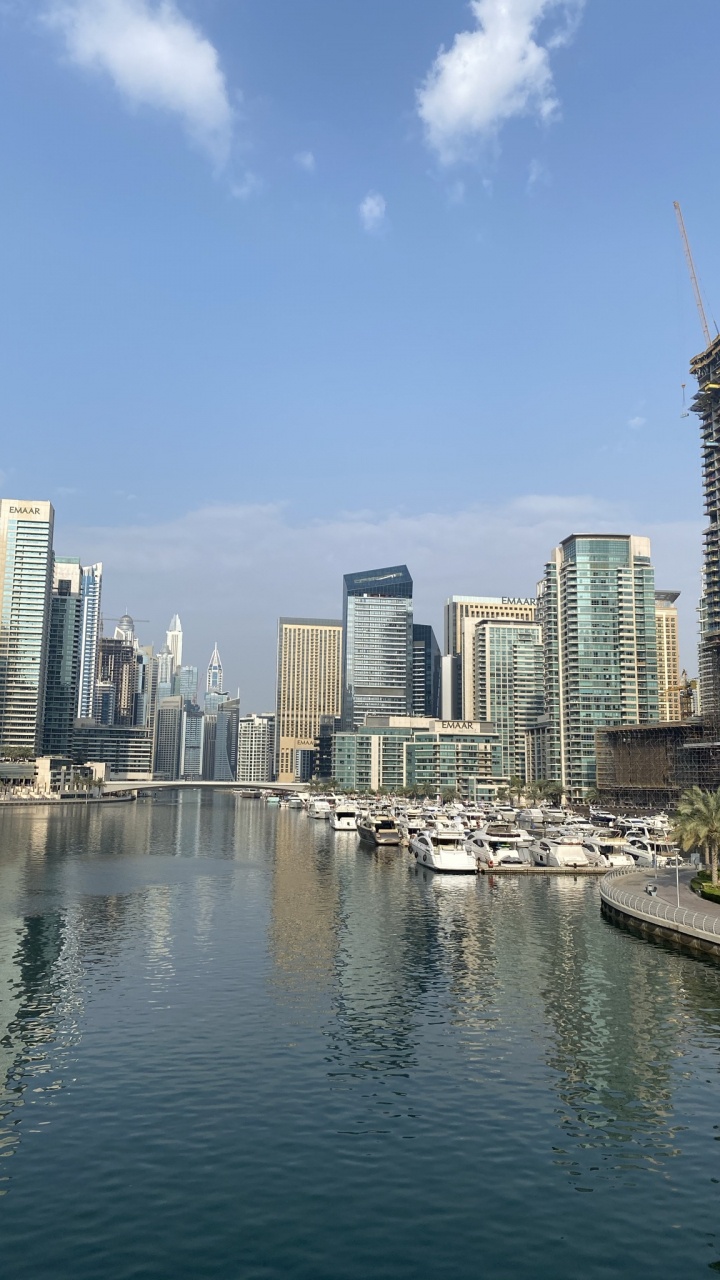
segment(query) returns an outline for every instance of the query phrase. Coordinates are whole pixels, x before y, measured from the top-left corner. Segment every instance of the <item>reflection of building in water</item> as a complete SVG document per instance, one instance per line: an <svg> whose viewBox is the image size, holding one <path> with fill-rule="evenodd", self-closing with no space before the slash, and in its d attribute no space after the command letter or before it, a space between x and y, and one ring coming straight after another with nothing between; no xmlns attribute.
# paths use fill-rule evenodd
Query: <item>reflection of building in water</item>
<svg viewBox="0 0 720 1280"><path fill-rule="evenodd" d="M292 810L281 809L276 814L272 888L272 914L269 939L278 983L291 990L301 990L327 984L335 964L338 945L339 917L339 896L337 874L327 824L308 821ZM267 806L250 801L240 802L252 815L248 831L248 855L252 857L252 845L262 848L269 835L268 823L270 816ZM258 837L254 839L252 817L258 816Z"/></svg>

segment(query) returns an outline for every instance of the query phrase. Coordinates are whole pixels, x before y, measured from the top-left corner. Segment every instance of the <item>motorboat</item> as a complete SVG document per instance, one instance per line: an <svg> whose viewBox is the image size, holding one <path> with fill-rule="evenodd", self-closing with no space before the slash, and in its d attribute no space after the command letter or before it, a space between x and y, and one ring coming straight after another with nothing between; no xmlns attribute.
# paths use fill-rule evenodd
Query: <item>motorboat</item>
<svg viewBox="0 0 720 1280"><path fill-rule="evenodd" d="M636 835L629 835L623 847L623 851L631 855L636 865L640 867L663 868L672 859L672 866L676 865L675 859L678 855L678 849L668 841L660 839L642 838Z"/></svg>
<svg viewBox="0 0 720 1280"><path fill-rule="evenodd" d="M616 817L608 812L597 809L590 806L590 817L592 821L601 826L611 826L615 823Z"/></svg>
<svg viewBox="0 0 720 1280"><path fill-rule="evenodd" d="M553 838L543 837L536 840L529 848L535 865L543 867L568 868L586 867L591 864L583 845L575 840L568 840L561 838Z"/></svg>
<svg viewBox="0 0 720 1280"><path fill-rule="evenodd" d="M435 872L462 874L477 874L478 864L476 855L468 851L465 832L449 826L438 826L425 830L415 835L410 842L410 848L415 857L417 864Z"/></svg>
<svg viewBox="0 0 720 1280"><path fill-rule="evenodd" d="M634 860L631 855L623 850L623 841L608 839L602 835L582 839L582 845L592 865L603 865L610 868L634 865Z"/></svg>
<svg viewBox="0 0 720 1280"><path fill-rule="evenodd" d="M413 837L423 831L427 826L427 818L421 809L415 809L413 810L407 810L403 813L398 814L397 821L402 838L402 843L409 845Z"/></svg>
<svg viewBox="0 0 720 1280"><path fill-rule="evenodd" d="M330 814L330 821L332 829L336 831L357 831L357 810L354 805L338 801Z"/></svg>
<svg viewBox="0 0 720 1280"><path fill-rule="evenodd" d="M472 833L465 843L466 850L475 856L479 866L490 869L501 866L514 866L518 867L532 865L532 859L528 849L523 842L516 841L505 844L502 839L497 837L487 838L487 828Z"/></svg>
<svg viewBox="0 0 720 1280"><path fill-rule="evenodd" d="M399 846L403 840L397 823L393 817L385 814L376 814L365 810L357 813L356 818L356 829L361 839L379 846Z"/></svg>
<svg viewBox="0 0 720 1280"><path fill-rule="evenodd" d="M329 801L323 798L313 798L308 805L307 812L309 817L320 820L327 820L331 812L331 807Z"/></svg>

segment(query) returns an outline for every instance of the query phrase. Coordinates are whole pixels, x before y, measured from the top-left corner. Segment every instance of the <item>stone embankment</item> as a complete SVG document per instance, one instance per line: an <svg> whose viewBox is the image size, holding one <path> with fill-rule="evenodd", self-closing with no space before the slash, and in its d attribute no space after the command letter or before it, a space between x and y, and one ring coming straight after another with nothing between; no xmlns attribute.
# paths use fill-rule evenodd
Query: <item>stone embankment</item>
<svg viewBox="0 0 720 1280"><path fill-rule="evenodd" d="M657 871L619 868L606 874L600 885L603 913L614 922L631 928L647 937L663 939L690 951L711 954L720 958L720 908L698 897L688 888L693 872L682 868L676 880L675 869ZM655 886L656 893L647 893L647 886Z"/></svg>

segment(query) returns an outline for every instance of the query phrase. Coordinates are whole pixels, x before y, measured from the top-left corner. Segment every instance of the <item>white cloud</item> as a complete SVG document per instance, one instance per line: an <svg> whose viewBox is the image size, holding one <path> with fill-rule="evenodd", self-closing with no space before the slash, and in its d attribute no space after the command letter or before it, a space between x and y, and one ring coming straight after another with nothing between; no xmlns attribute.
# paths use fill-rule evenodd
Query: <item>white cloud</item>
<svg viewBox="0 0 720 1280"><path fill-rule="evenodd" d="M294 157L294 162L299 168L308 173L314 173L316 169L316 160L312 151L300 151Z"/></svg>
<svg viewBox="0 0 720 1280"><path fill-rule="evenodd" d="M476 23L475 29L458 33L450 50L441 48L416 99L428 142L443 163L451 163L468 155L477 139L492 138L509 118L533 114L545 122L556 116L559 105L552 78L549 52L570 40L585 0L471 0L470 7ZM541 40L539 31L544 21L554 17L559 24Z"/></svg>
<svg viewBox="0 0 720 1280"><path fill-rule="evenodd" d="M174 0L48 0L45 12L46 21L63 34L67 56L76 66L108 75L119 92L132 106L151 106L180 116L190 137L210 154L219 166L227 161L232 137L233 115L217 49L178 8Z"/></svg>
<svg viewBox="0 0 720 1280"><path fill-rule="evenodd" d="M532 595L550 550L572 532L616 531L650 535L659 587L681 590L682 662L692 672L696 663L696 615L701 555L701 521L647 522L635 510L585 496L529 495L516 500L448 513L395 513L349 512L314 520L294 520L281 505L210 505L163 523L141 522L118 528L69 527L58 515L55 542L59 554L78 554L87 564L101 559L105 567L103 594L107 615L131 612L153 621L140 629L144 637L162 643L168 618L178 610L185 626L188 661L205 665L217 637L231 687L241 684L243 708L259 710L273 706L274 640L278 615L340 617L342 606L342 576L344 572L406 562L415 580L415 619L433 624L442 644L442 605L449 594Z"/></svg>
<svg viewBox="0 0 720 1280"><path fill-rule="evenodd" d="M646 423L646 418L642 416L638 415L628 420L628 426L634 430L640 430Z"/></svg>
<svg viewBox="0 0 720 1280"><path fill-rule="evenodd" d="M371 233L379 230L383 224L386 214L386 201L381 194L370 191L359 206L360 217L364 230Z"/></svg>

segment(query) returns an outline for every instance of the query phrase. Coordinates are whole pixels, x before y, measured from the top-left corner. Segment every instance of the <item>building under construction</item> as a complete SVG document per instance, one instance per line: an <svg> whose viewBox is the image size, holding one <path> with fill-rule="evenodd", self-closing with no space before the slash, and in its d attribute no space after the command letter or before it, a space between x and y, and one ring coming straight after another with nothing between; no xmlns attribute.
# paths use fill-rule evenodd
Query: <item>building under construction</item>
<svg viewBox="0 0 720 1280"><path fill-rule="evenodd" d="M700 612L701 626L699 653L699 673L701 713L716 722L720 721L720 337L716 337L703 352L691 361L691 371L699 386L691 407L700 420L704 501L707 524L704 533L703 593Z"/></svg>

